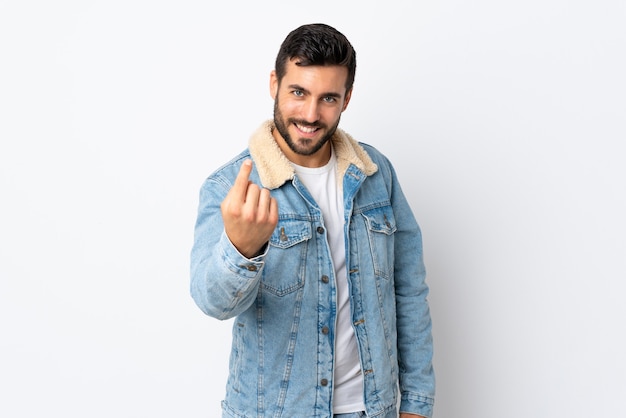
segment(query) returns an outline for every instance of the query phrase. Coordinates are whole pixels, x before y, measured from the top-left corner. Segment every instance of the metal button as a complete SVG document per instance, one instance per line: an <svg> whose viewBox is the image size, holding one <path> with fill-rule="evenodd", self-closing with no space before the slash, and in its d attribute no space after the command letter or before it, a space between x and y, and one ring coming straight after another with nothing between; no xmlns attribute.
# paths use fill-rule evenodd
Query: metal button
<svg viewBox="0 0 626 418"><path fill-rule="evenodd" d="M320 226L318 228L317 226L317 231L319 234L323 234L324 232L324 228Z"/></svg>
<svg viewBox="0 0 626 418"><path fill-rule="evenodd" d="M321 331L324 335L327 335L329 332L329 328L326 326L324 326Z"/></svg>
<svg viewBox="0 0 626 418"><path fill-rule="evenodd" d="M329 277L327 275L323 275L321 278L321 281L326 284L327 283L329 283Z"/></svg>
<svg viewBox="0 0 626 418"><path fill-rule="evenodd" d="M323 386L327 386L328 384L328 380L326 379L321 379L320 384Z"/></svg>

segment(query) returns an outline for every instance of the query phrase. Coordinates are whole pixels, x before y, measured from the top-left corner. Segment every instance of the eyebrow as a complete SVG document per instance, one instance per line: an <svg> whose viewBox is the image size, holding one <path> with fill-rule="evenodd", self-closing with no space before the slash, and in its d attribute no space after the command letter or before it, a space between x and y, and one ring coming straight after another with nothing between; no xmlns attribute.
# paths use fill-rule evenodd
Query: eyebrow
<svg viewBox="0 0 626 418"><path fill-rule="evenodd" d="M311 94L311 92L307 89L299 85L295 84L288 85L289 90L290 89L300 90L306 93L307 94ZM323 97L328 97L341 98L341 94L334 92L328 92L320 94Z"/></svg>

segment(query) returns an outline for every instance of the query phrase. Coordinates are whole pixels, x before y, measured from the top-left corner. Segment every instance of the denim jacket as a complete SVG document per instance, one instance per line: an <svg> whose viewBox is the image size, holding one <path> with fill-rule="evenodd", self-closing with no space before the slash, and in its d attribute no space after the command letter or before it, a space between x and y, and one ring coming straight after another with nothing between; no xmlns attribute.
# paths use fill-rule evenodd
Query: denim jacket
<svg viewBox="0 0 626 418"><path fill-rule="evenodd" d="M222 407L224 417L251 418L332 417L334 332L336 311L334 270L321 211L273 139L273 122L268 121L251 137L248 149L210 175L202 185L193 247L191 253L191 295L203 313L222 320L233 318L232 343L226 392ZM331 140L338 160L338 181L342 182L344 201L346 267L349 285L351 312L364 381L363 394L368 417L396 418L399 410L431 417L434 399L431 324L427 298L420 229L404 196L390 162L373 147L357 142L339 128ZM219 206L232 186L242 162L251 157L255 164L249 179L269 189L278 203L279 213L278 225L261 255L249 260L239 253L225 234Z"/></svg>

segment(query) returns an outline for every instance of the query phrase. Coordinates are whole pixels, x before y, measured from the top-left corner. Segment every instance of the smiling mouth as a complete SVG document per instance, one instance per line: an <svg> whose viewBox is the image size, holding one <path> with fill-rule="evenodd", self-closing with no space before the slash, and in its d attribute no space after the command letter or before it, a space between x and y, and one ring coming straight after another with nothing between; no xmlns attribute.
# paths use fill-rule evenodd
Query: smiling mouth
<svg viewBox="0 0 626 418"><path fill-rule="evenodd" d="M295 127L300 131L303 133L308 134L310 134L315 132L321 128L317 126L308 126L296 123L294 123Z"/></svg>

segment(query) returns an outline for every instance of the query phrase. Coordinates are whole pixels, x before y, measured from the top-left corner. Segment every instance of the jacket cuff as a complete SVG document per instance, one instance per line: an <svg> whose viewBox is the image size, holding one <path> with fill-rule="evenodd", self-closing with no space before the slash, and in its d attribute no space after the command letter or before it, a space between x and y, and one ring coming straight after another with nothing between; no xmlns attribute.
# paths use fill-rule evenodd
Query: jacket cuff
<svg viewBox="0 0 626 418"><path fill-rule="evenodd" d="M239 252L229 239L225 232L223 232L220 241L220 245L222 249L222 256L223 260L231 271L242 276L249 278L253 278L257 276L264 266L264 260L270 245L267 244L262 253L250 259L247 258Z"/></svg>
<svg viewBox="0 0 626 418"><path fill-rule="evenodd" d="M400 412L416 414L421 415L428 418L433 416L433 412L434 400L433 398L417 394L412 393L410 394L403 394L401 400L400 408Z"/></svg>

